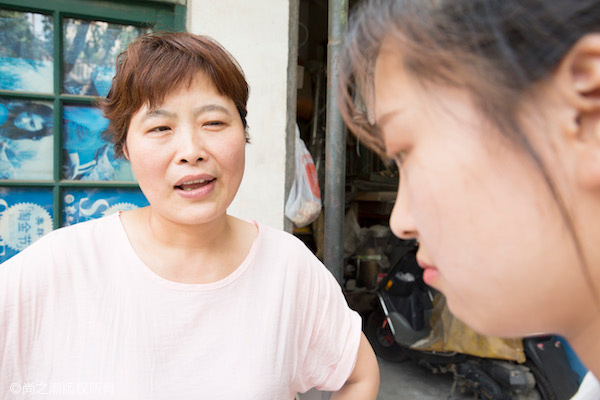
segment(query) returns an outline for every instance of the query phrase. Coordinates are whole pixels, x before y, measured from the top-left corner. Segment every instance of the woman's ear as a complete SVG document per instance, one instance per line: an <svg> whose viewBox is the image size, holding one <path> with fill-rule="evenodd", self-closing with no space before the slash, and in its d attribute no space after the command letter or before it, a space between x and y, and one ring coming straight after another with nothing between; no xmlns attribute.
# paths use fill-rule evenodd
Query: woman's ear
<svg viewBox="0 0 600 400"><path fill-rule="evenodd" d="M562 94L568 112L562 122L563 126L562 130L567 140L574 150L576 173L579 183L586 187L596 189L600 188L600 34L588 34L579 40L571 49L560 64L555 72L554 77Z"/></svg>
<svg viewBox="0 0 600 400"><path fill-rule="evenodd" d="M122 149L123 154L125 158L129 161L130 161L128 152L127 145L125 144L123 144Z"/></svg>

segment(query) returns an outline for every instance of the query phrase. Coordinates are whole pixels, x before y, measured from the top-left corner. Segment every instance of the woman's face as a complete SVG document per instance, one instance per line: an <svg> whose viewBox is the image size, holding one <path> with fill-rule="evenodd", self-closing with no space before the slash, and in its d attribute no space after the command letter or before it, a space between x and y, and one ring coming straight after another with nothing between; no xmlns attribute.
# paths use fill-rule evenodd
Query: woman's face
<svg viewBox="0 0 600 400"><path fill-rule="evenodd" d="M44 120L43 117L37 114L25 111L17 115L14 121L14 125L19 128L32 132L36 132L42 129Z"/></svg>
<svg viewBox="0 0 600 400"><path fill-rule="evenodd" d="M396 49L385 43L377 60L375 72L375 117L385 143L387 155L396 159L400 170L399 192L390 222L393 232L401 238L417 238L421 244L417 256L420 266L427 267L423 275L426 282L446 294L450 309L459 318L481 333L498 336L519 336L553 330L570 323L574 302L589 300L585 283L573 269L577 263L570 236L565 228L555 201L539 171L530 158L505 138L478 113L468 95L460 90L434 85L423 85L406 71Z"/></svg>
<svg viewBox="0 0 600 400"><path fill-rule="evenodd" d="M164 101L154 109L144 106L132 116L126 139L125 151L142 190L151 205L152 212L175 223L194 225L208 222L225 215L226 210L234 198L243 177L245 158L245 132L241 119L233 101L219 93L213 83L202 73L198 74L189 88L184 85L165 97Z"/></svg>

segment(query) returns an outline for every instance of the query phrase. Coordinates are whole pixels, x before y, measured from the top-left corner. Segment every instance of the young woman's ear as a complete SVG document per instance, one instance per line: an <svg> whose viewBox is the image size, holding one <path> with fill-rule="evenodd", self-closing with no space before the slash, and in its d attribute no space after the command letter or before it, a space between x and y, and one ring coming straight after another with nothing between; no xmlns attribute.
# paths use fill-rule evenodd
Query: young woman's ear
<svg viewBox="0 0 600 400"><path fill-rule="evenodd" d="M563 119L563 131L575 151L576 172L579 183L586 187L596 189L600 188L600 34L587 34L575 44L561 63L556 71L555 78L563 95L568 117Z"/></svg>
<svg viewBox="0 0 600 400"><path fill-rule="evenodd" d="M128 150L126 144L124 144L122 148L122 151L125 158L129 161L130 161L128 153Z"/></svg>

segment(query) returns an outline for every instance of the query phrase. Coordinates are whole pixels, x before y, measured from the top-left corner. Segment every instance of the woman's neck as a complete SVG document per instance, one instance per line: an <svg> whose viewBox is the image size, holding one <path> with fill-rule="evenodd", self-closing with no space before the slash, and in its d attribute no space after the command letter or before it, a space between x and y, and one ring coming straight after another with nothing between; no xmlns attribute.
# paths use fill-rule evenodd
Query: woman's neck
<svg viewBox="0 0 600 400"><path fill-rule="evenodd" d="M215 248L227 242L233 234L233 227L229 216L224 214L210 221L200 224L182 224L169 220L154 212L149 206L145 211L146 216L142 216L142 223L146 225L150 241L161 247L183 251L202 252L207 250L214 251Z"/></svg>
<svg viewBox="0 0 600 400"><path fill-rule="evenodd" d="M153 213L149 207L128 212L122 219L134 250L150 270L168 280L184 283L210 283L224 278L234 271L243 261L249 252L257 232L253 225L225 214L203 224L180 224Z"/></svg>

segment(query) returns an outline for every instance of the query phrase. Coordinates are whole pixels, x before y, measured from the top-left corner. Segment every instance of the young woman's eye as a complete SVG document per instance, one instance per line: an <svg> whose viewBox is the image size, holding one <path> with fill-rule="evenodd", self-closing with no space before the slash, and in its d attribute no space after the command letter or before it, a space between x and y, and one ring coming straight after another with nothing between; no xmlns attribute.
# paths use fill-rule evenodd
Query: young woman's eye
<svg viewBox="0 0 600 400"><path fill-rule="evenodd" d="M402 150L404 151L397 152L393 157L394 162L400 167L404 162L405 161L408 154L408 150Z"/></svg>

